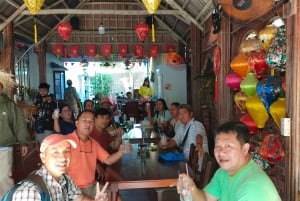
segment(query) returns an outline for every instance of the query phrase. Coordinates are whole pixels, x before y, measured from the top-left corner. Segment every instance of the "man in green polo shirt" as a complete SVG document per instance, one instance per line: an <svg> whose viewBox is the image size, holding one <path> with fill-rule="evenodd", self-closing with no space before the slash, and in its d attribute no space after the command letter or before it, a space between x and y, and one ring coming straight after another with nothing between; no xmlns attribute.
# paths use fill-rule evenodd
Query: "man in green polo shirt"
<svg viewBox="0 0 300 201"><path fill-rule="evenodd" d="M227 122L218 127L216 132L214 154L217 161L220 167L216 172L208 185L203 190L197 189L193 180L184 174L180 175L178 180L177 187L179 193L184 191L185 193L189 191L192 195L192 200L195 201L272 201L282 201L273 183L267 175L255 162L251 160L249 152L250 145L249 142L249 131L246 125L240 122Z"/></svg>

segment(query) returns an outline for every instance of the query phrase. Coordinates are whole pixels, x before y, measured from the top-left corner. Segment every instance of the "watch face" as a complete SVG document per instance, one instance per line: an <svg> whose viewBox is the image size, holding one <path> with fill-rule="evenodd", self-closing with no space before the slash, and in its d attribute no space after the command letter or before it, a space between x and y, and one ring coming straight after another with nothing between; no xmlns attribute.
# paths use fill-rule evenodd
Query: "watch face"
<svg viewBox="0 0 300 201"><path fill-rule="evenodd" d="M249 8L251 4L251 0L233 0L233 4L236 9L241 10L245 10Z"/></svg>

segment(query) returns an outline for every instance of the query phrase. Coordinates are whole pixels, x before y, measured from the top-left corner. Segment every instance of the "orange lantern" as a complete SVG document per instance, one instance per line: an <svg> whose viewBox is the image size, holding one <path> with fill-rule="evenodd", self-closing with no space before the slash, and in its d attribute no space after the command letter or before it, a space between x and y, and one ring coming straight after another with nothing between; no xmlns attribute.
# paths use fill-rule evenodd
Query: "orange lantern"
<svg viewBox="0 0 300 201"><path fill-rule="evenodd" d="M234 96L234 100L238 108L240 109L241 113L245 113L247 111L246 106L247 97L245 93L241 91L237 92Z"/></svg>
<svg viewBox="0 0 300 201"><path fill-rule="evenodd" d="M112 47L110 44L103 44L101 51L102 52L102 56L105 57L109 57L111 55L111 51Z"/></svg>
<svg viewBox="0 0 300 201"><path fill-rule="evenodd" d="M63 56L64 54L64 49L63 44L54 44L54 50L53 51L56 56Z"/></svg>
<svg viewBox="0 0 300 201"><path fill-rule="evenodd" d="M88 49L86 49L87 51L87 55L90 57L95 57L97 53L96 52L96 45L92 44L88 44L86 48Z"/></svg>
<svg viewBox="0 0 300 201"><path fill-rule="evenodd" d="M155 58L157 57L159 52L159 48L158 45L150 45L150 49L149 53L150 51L149 56Z"/></svg>
<svg viewBox="0 0 300 201"><path fill-rule="evenodd" d="M248 114L244 114L240 119L241 123L242 122L248 127L250 134L255 134L255 133L258 129L256 124L249 114L247 113Z"/></svg>
<svg viewBox="0 0 300 201"><path fill-rule="evenodd" d="M69 53L70 57L75 58L79 56L79 46L77 45L71 45L69 49Z"/></svg>
<svg viewBox="0 0 300 201"><path fill-rule="evenodd" d="M246 73L250 72L250 68L248 64L248 57L243 54L244 53L239 53L238 55L233 58L230 65L232 70L236 73L242 78L243 78L248 74Z"/></svg>
<svg viewBox="0 0 300 201"><path fill-rule="evenodd" d="M128 46L125 44L120 44L118 47L118 53L120 57L126 57L128 53Z"/></svg>
<svg viewBox="0 0 300 201"><path fill-rule="evenodd" d="M240 85L241 91L242 91L248 96L253 96L256 92L256 88L258 81L253 72L249 72L251 73L248 73L244 80L242 81Z"/></svg>
<svg viewBox="0 0 300 201"><path fill-rule="evenodd" d="M267 25L266 27L259 32L258 37L261 44L263 48L266 52L268 51L272 40L275 36L277 32L277 28L275 26L271 25Z"/></svg>
<svg viewBox="0 0 300 201"><path fill-rule="evenodd" d="M149 27L146 23L142 22L138 24L137 24L135 28L135 31L139 39L143 42L144 42L147 37L149 31Z"/></svg>
<svg viewBox="0 0 300 201"><path fill-rule="evenodd" d="M57 30L61 38L65 41L67 41L72 32L72 27L69 23L62 21L64 22L60 22L57 27Z"/></svg>
<svg viewBox="0 0 300 201"><path fill-rule="evenodd" d="M248 112L251 117L255 122L258 128L263 128L265 125L269 117L269 116L265 107L264 106L264 105L260 99L256 93L255 95L247 99L246 106Z"/></svg>
<svg viewBox="0 0 300 201"><path fill-rule="evenodd" d="M134 56L138 57L139 58L143 58L144 56L144 47L141 45L137 45L139 44L135 45L134 46Z"/></svg>
<svg viewBox="0 0 300 201"><path fill-rule="evenodd" d="M266 134L262 142L259 151L259 155L260 153L261 157L268 161L270 164L274 164L279 161L283 159L284 155L285 155L283 146L278 138L275 134Z"/></svg>
<svg viewBox="0 0 300 201"><path fill-rule="evenodd" d="M284 118L286 114L285 99L286 98L278 98L275 102L271 104L270 109L270 113L273 119L278 127L281 128L281 118Z"/></svg>
<svg viewBox="0 0 300 201"><path fill-rule="evenodd" d="M185 62L183 58L183 57L175 52L169 52L168 54L167 52L166 58L166 62L167 64L172 66L174 65L185 64Z"/></svg>

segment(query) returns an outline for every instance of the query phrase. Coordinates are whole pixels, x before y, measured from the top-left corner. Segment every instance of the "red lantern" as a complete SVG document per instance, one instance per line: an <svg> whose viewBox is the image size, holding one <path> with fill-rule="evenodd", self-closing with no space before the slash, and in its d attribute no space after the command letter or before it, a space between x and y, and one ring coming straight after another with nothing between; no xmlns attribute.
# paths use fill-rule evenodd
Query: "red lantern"
<svg viewBox="0 0 300 201"><path fill-rule="evenodd" d="M167 64L172 66L174 65L185 64L185 61L181 55L180 55L175 52L169 52L168 54L167 52L166 58L166 62Z"/></svg>
<svg viewBox="0 0 300 201"><path fill-rule="evenodd" d="M229 86L233 91L237 91L240 90L240 84L242 81L242 80L240 76L234 72L231 73L226 76L226 82L227 86Z"/></svg>
<svg viewBox="0 0 300 201"><path fill-rule="evenodd" d="M244 114L240 119L241 123L242 122L248 127L250 134L255 134L255 133L258 129L256 124L255 122L248 113L246 114Z"/></svg>
<svg viewBox="0 0 300 201"><path fill-rule="evenodd" d="M128 46L125 44L120 44L118 47L118 51L119 49L118 53L120 57L126 57L128 53Z"/></svg>
<svg viewBox="0 0 300 201"><path fill-rule="evenodd" d="M102 56L105 57L109 57L111 55L111 51L112 47L110 44L103 44L101 51L102 52Z"/></svg>
<svg viewBox="0 0 300 201"><path fill-rule="evenodd" d="M149 26L143 22L142 22L138 24L137 24L135 28L135 31L139 39L143 42L144 42L144 41L147 37L149 30Z"/></svg>
<svg viewBox="0 0 300 201"><path fill-rule="evenodd" d="M142 58L144 55L144 47L141 45L134 45L134 56L139 57L137 58Z"/></svg>
<svg viewBox="0 0 300 201"><path fill-rule="evenodd" d="M79 46L77 45L71 45L69 49L69 53L70 57L75 58L79 56Z"/></svg>
<svg viewBox="0 0 300 201"><path fill-rule="evenodd" d="M261 51L257 51L251 52L248 62L249 65L251 69L256 75L257 78L259 79L263 77L267 72L268 70L268 66L266 62L266 54L264 50L259 50Z"/></svg>
<svg viewBox="0 0 300 201"><path fill-rule="evenodd" d="M41 49L37 47L34 47L33 52L37 54L39 54L41 51Z"/></svg>
<svg viewBox="0 0 300 201"><path fill-rule="evenodd" d="M169 45L166 45L166 52L175 52L175 45L171 44L167 44Z"/></svg>
<svg viewBox="0 0 300 201"><path fill-rule="evenodd" d="M57 29L58 32L61 38L65 41L67 41L72 32L72 27L69 23L65 22L62 22L58 24Z"/></svg>
<svg viewBox="0 0 300 201"><path fill-rule="evenodd" d="M95 57L96 55L96 45L92 44L88 44L86 48L87 48L86 51L87 51L87 55L90 57Z"/></svg>
<svg viewBox="0 0 300 201"><path fill-rule="evenodd" d="M56 56L63 56L64 54L64 49L63 44L54 44L54 50L53 51Z"/></svg>
<svg viewBox="0 0 300 201"><path fill-rule="evenodd" d="M150 45L150 51L149 56L155 58L157 57L159 52L159 48L158 45Z"/></svg>

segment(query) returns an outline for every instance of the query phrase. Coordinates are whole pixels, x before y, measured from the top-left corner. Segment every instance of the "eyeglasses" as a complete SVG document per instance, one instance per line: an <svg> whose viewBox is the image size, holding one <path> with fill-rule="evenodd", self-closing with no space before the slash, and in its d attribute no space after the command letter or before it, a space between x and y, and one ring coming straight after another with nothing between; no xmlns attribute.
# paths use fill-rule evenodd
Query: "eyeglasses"
<svg viewBox="0 0 300 201"><path fill-rule="evenodd" d="M79 142L79 146L80 152L87 153L92 153L92 142L88 137L88 140L84 142L85 141L80 140L80 139L78 136Z"/></svg>

